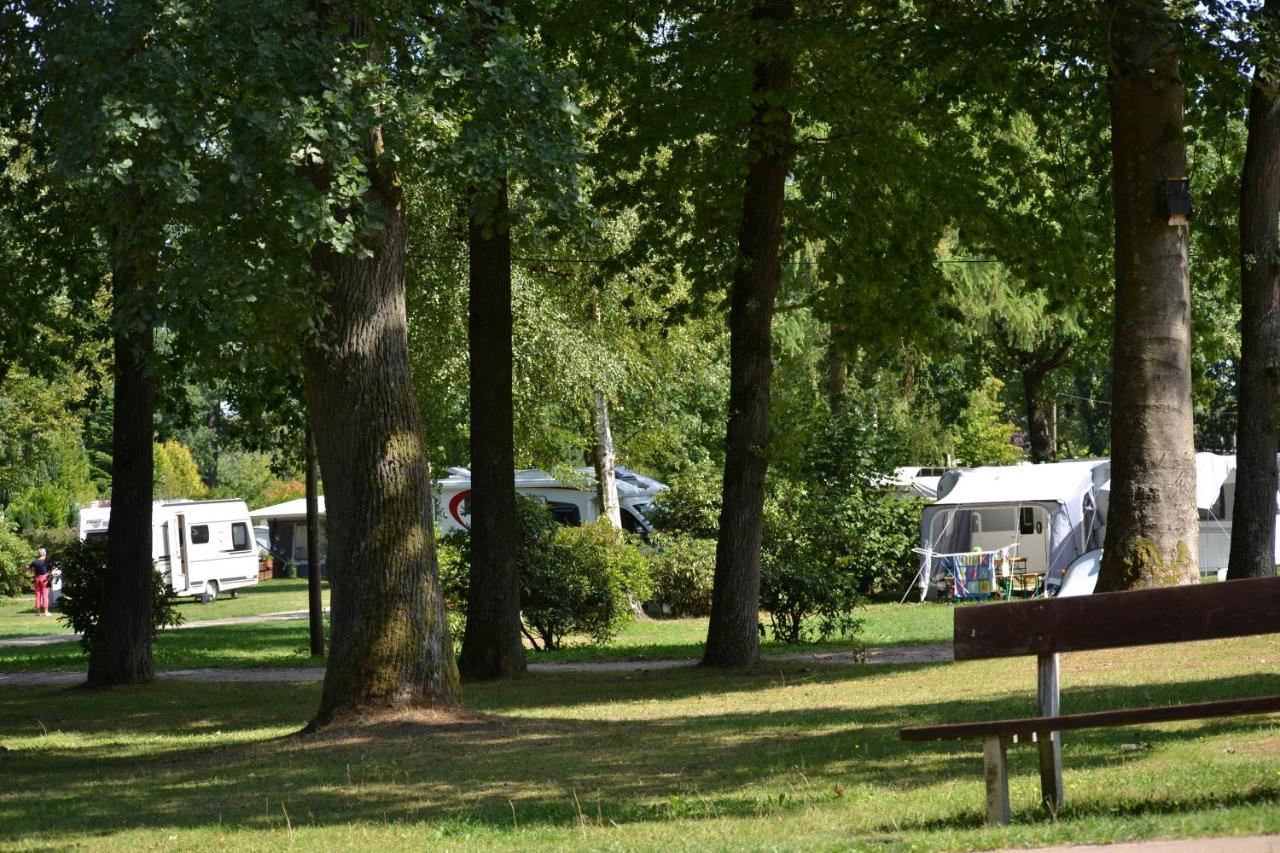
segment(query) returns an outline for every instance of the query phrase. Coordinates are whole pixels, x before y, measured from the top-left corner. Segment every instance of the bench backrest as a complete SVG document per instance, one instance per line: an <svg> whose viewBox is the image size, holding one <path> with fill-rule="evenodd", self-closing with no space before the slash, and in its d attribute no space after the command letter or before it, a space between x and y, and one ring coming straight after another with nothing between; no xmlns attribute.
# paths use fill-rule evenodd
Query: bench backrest
<svg viewBox="0 0 1280 853"><path fill-rule="evenodd" d="M1057 599L1037 599L1020 602L956 607L954 619L954 655L956 660L1019 656L1280 633L1280 577L1276 577L1100 594Z"/></svg>

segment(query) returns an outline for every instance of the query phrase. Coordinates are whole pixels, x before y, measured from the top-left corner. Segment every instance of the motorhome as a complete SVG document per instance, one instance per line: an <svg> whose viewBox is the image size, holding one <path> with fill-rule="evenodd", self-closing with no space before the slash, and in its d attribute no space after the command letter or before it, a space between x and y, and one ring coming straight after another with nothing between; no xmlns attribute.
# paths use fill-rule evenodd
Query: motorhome
<svg viewBox="0 0 1280 853"><path fill-rule="evenodd" d="M252 535L252 524L246 503L239 499L201 501L167 500L154 503L152 513L152 547L154 563L176 595L195 596L207 601L213 601L225 592L235 597L237 590L258 583L258 548ZM85 541L107 536L111 509L105 506L91 506L80 510L79 537Z"/></svg>
<svg viewBox="0 0 1280 853"><path fill-rule="evenodd" d="M517 494L543 501L558 521L571 527L595 521L602 516L602 510L594 485L594 469L585 467L574 469L572 478L560 479L544 471L533 469L515 471L515 485ZM655 497L668 486L620 465L615 471L622 527L629 532L646 536L651 529L648 515ZM449 468L449 477L439 480L436 513L437 525L443 530L469 529L471 521L470 500L472 494L470 473L466 468Z"/></svg>
<svg viewBox="0 0 1280 853"><path fill-rule="evenodd" d="M572 478L560 479L544 471L528 469L514 471L516 493L543 501L557 520L566 525L575 526L596 521L602 514L593 484L594 472L589 468L574 469ZM267 525L271 552L294 562L300 577L310 572L307 552L305 500L300 498L257 510L251 514L255 523ZM655 496L668 486L624 467L617 467L616 478L623 529L644 536L651 530L648 514ZM471 474L466 468L448 468L448 476L436 482L434 505L436 525L442 531L468 530L471 523ZM323 570L325 539L323 532L325 509L324 497L319 495L318 508L321 525L321 565Z"/></svg>

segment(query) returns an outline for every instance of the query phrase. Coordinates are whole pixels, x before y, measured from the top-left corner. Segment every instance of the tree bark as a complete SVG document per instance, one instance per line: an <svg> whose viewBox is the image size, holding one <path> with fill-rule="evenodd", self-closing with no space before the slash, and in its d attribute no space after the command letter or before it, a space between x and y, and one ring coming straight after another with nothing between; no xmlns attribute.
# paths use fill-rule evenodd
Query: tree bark
<svg viewBox="0 0 1280 853"><path fill-rule="evenodd" d="M847 386L848 382L849 364L839 340L844 330L843 325L832 323L830 327L827 356L828 368L828 399L829 409L832 414L838 414L847 410L848 406Z"/></svg>
<svg viewBox="0 0 1280 853"><path fill-rule="evenodd" d="M730 294L730 392L724 477L711 614L703 665L742 666L758 661L759 592L763 505L769 435L769 400L771 372L771 325L780 277L780 249L786 181L793 154L792 116L784 101L792 79L792 60L776 45L755 62L753 92L754 108L747 153L749 162L738 242L738 257ZM792 0L764 0L754 7L751 18L759 26L776 29L794 17Z"/></svg>
<svg viewBox="0 0 1280 853"><path fill-rule="evenodd" d="M1239 370L1236 485L1228 579L1275 575L1275 554L1277 418L1277 385L1280 380L1280 250L1277 240L1280 218L1280 95L1274 80L1276 61L1256 70L1250 96L1247 149L1242 174L1240 208L1242 357ZM1280 17L1280 0L1267 0L1263 13L1274 27Z"/></svg>
<svg viewBox="0 0 1280 853"><path fill-rule="evenodd" d="M516 561L519 538L516 509L512 387L513 373L511 247L508 221L506 180L502 180L488 230L473 214L468 229L469 258L470 434L472 495L471 560L467 614L459 668L467 678L506 678L526 670L521 632L520 603Z"/></svg>
<svg viewBox="0 0 1280 853"><path fill-rule="evenodd" d="M597 493L602 515L616 529L621 529L622 525L616 478L616 452L612 437L608 400L602 389L598 388L594 392L594 424L596 436L596 443L593 454L593 463L596 477Z"/></svg>
<svg viewBox="0 0 1280 853"><path fill-rule="evenodd" d="M325 652L325 645L321 580L321 568L319 526L318 491L319 469L313 431L308 424L307 434L305 499L306 505L308 571L308 603L310 652L312 657L322 657Z"/></svg>
<svg viewBox="0 0 1280 853"><path fill-rule="evenodd" d="M1048 371L1040 364L1028 364L1021 367L1021 376L1032 463L1038 464L1052 461L1045 408L1043 402L1043 386Z"/></svg>
<svg viewBox="0 0 1280 853"><path fill-rule="evenodd" d="M308 401L322 476L326 485L327 564L331 594L331 644L320 706L312 728L371 711L417 706L454 706L459 700L458 676L438 578L429 475L408 356L404 269L405 211L398 180L381 154L380 130L372 130L366 156L370 181L366 209L385 211L380 227L365 229L360 238L368 257L337 253L323 245L312 252L313 270L328 282L322 339L305 347L303 362Z"/></svg>
<svg viewBox="0 0 1280 853"><path fill-rule="evenodd" d="M90 686L100 687L148 682L154 678L153 644L153 563L152 540L154 414L157 390L153 364L154 334L147 278L135 262L116 261L112 271L114 378L114 411L112 449L112 510L108 526L107 582L99 620L90 652L87 681Z"/></svg>
<svg viewBox="0 0 1280 853"><path fill-rule="evenodd" d="M1189 583L1197 580L1198 537L1191 396L1188 225L1169 223L1164 203L1165 181L1186 176L1186 150L1183 132L1184 87L1180 77L1179 54L1167 13L1159 0L1121 3L1115 11L1109 86L1112 135L1116 280L1112 424L1112 489L1104 555L1097 591Z"/></svg>
<svg viewBox="0 0 1280 853"><path fill-rule="evenodd" d="M596 440L592 449L591 458L596 478L597 498L602 514L616 530L622 526L616 478L616 454L612 433L608 398L602 387L595 387L594 392L593 426ZM591 321L599 331L602 324L602 309L596 299L592 306ZM637 605L632 608L639 610Z"/></svg>

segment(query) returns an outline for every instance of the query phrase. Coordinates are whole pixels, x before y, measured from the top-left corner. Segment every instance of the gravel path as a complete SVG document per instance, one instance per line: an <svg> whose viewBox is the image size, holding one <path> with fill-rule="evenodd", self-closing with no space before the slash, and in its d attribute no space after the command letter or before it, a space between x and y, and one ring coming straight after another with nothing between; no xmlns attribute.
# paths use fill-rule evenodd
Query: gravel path
<svg viewBox="0 0 1280 853"><path fill-rule="evenodd" d="M805 662L817 664L847 664L861 661L870 664L912 664L949 662L952 658L951 644L870 649L862 657L850 652L824 653L790 653L763 655L763 662ZM213 668L158 671L158 679L227 682L280 683L320 681L325 671L322 667L281 667L277 668ZM534 663L529 665L530 673L596 673L654 671L691 667L697 664L697 659L557 663ZM80 671L51 672L0 673L0 687L70 686L82 683L85 675Z"/></svg>

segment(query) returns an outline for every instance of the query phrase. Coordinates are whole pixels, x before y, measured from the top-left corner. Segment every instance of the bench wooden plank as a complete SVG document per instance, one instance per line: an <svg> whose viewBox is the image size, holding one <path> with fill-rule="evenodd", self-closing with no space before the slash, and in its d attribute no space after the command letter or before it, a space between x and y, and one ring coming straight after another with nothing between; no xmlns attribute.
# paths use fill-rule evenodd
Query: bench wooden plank
<svg viewBox="0 0 1280 853"><path fill-rule="evenodd" d="M1280 633L1280 577L1237 580L1226 582L985 605L957 607L954 619L954 658L964 660L1031 655Z"/></svg>
<svg viewBox="0 0 1280 853"><path fill-rule="evenodd" d="M1058 716L1044 716L983 722L942 724L929 726L907 727L900 730L902 741L926 741L994 737L1029 737L1034 733L1041 733L1231 716L1280 712L1280 694L1260 697L1184 704L1180 705L1071 714Z"/></svg>

